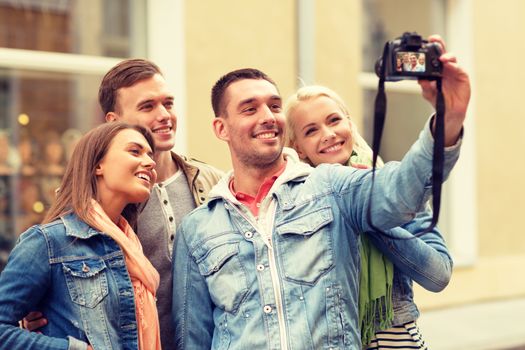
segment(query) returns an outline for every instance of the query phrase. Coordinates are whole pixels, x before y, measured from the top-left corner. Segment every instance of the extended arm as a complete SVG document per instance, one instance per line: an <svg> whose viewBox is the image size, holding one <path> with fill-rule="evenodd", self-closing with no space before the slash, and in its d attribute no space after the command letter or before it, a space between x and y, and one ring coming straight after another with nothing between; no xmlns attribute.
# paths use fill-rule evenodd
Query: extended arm
<svg viewBox="0 0 525 350"><path fill-rule="evenodd" d="M213 305L207 287L205 279L200 273L197 265L191 255L184 236L184 220L178 230L174 244L173 253L173 266L172 270L173 276L173 288L172 317L174 324L174 342L177 349L211 349L214 326L213 319Z"/></svg>
<svg viewBox="0 0 525 350"><path fill-rule="evenodd" d="M428 122L420 135L418 140L411 148L401 162L389 162L382 168L376 170L376 175L373 183L371 170L361 170L331 165L322 165L318 167L329 167L327 184L333 186L332 191L339 194L339 206L351 226L358 232L366 232L379 230L387 230L404 224L414 219L417 213L423 210L430 195L432 182L432 160L433 140ZM458 144L445 149L445 155L443 167L443 177L447 178L459 156L460 141ZM369 206L373 226L367 221ZM372 190L373 195L369 196Z"/></svg>
<svg viewBox="0 0 525 350"><path fill-rule="evenodd" d="M430 225L432 217L431 213L427 211L418 214L414 220L402 226L391 229L388 233L396 238L390 237L380 233L374 232L367 234L370 240L396 267L427 290L437 292L443 290L448 284L451 278L453 262L449 254L444 240L437 228L416 238L412 235L421 232Z"/></svg>
<svg viewBox="0 0 525 350"><path fill-rule="evenodd" d="M378 169L372 198L372 219L374 226L384 230L400 225L411 220L423 207L424 202L428 199L431 182L431 172L433 145L433 139L429 128L425 127L418 140L404 158L400 166L390 162L382 169ZM446 52L443 40L438 36L433 36L428 40L440 43L443 48L443 53L440 59L443 64L442 88L446 106L445 119L445 162L443 171L444 179L446 179L459 154L457 147L460 138L470 96L470 82L467 74L457 63L456 57L452 54ZM365 174L362 180L355 181L360 188L346 198L348 204L355 207L355 203L359 202L358 212L355 217L349 217L363 232L376 230L366 220L369 203L370 176ZM425 81L419 81L422 88L423 96L435 106L437 92L435 82ZM350 207L345 211L351 213Z"/></svg>
<svg viewBox="0 0 525 350"><path fill-rule="evenodd" d="M11 253L7 266L0 276L0 349L19 350L32 349L55 350L59 349L70 350L83 350L87 349L87 344L71 337L67 338L56 338L25 330L20 328L18 322L23 317L31 310L35 310L50 286L51 280L47 241L37 228L32 228L21 236L20 240Z"/></svg>

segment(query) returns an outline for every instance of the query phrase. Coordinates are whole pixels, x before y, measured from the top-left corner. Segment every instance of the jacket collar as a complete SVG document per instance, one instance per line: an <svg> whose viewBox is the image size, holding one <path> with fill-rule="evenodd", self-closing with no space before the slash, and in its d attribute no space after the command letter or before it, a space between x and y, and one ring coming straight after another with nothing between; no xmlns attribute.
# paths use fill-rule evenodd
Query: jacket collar
<svg viewBox="0 0 525 350"><path fill-rule="evenodd" d="M66 236L70 236L83 239L86 239L99 234L103 234L101 232L91 227L86 223L80 219L77 215L73 213L65 214L61 218L66 230Z"/></svg>
<svg viewBox="0 0 525 350"><path fill-rule="evenodd" d="M190 185L193 183L199 172L199 168L190 164L185 156L179 155L172 151L171 154L172 158L177 165L179 169L181 169L184 174L188 180L188 182Z"/></svg>
<svg viewBox="0 0 525 350"><path fill-rule="evenodd" d="M286 188L286 186L280 186L291 181L304 181L304 178L308 176L313 169L311 166L301 161L300 160L295 150L285 147L283 149L283 154L287 162L285 170L276 180L269 192L268 195L272 195L278 191L281 192L287 192L286 189L281 190L281 188ZM231 178L234 174L232 169L226 175L222 177L218 183L213 187L209 194L209 205L214 201L222 198L235 204L239 204L237 200L230 190L229 185ZM283 193L281 197L284 199L290 197ZM285 199L283 203L289 203Z"/></svg>

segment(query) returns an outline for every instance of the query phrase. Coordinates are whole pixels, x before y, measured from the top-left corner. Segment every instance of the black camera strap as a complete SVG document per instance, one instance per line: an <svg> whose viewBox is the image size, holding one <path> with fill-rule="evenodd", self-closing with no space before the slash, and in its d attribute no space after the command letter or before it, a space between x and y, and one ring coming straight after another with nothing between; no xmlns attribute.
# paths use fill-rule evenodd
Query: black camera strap
<svg viewBox="0 0 525 350"><path fill-rule="evenodd" d="M432 179L432 199L433 215L431 223L429 227L409 238L417 237L433 230L437 223L439 217L443 176L444 150L444 124L445 104L442 89L442 82L441 78L436 78L437 88L436 113L434 120L434 139L433 156ZM372 184L369 200L369 204L367 214L367 219L369 224L374 230L392 238L403 239L387 233L373 225L371 215L371 211L377 159L380 149L380 145L383 132L387 106L387 100L385 90L385 69L387 56L387 45L385 45L382 58L383 61L380 70L378 88L378 92L375 100L373 142Z"/></svg>

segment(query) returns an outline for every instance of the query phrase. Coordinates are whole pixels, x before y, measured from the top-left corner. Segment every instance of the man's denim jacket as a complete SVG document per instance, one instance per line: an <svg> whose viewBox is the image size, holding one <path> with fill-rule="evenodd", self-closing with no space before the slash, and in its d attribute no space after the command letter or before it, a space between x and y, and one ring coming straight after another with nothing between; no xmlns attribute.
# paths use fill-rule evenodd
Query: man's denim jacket
<svg viewBox="0 0 525 350"><path fill-rule="evenodd" d="M370 203L371 171L336 165L322 165L314 169L299 161L293 151L286 150L287 167L261 204L261 211L257 220L237 201L228 188L229 176L224 177L210 194L209 202L190 213L182 222L177 232L173 258L173 314L175 329L174 339L178 349L361 349L357 310L358 300L359 262L358 233L372 230L367 220L367 210ZM416 213L422 210L430 194L433 140L427 125L418 140L401 163L389 163L376 172L371 212L373 225L385 230L401 225L413 219ZM458 157L460 147L454 146L445 151L445 179Z"/></svg>
<svg viewBox="0 0 525 350"><path fill-rule="evenodd" d="M11 253L7 266L0 276L0 348L12 350L41 349L67 349L84 350L89 342L95 349L138 349L138 338L133 287L126 267L122 250L114 240L87 225L74 214L70 214L48 224L33 226L21 235L17 244ZM29 311L40 310L48 320L48 324L40 329L42 335L18 328L18 323Z"/></svg>

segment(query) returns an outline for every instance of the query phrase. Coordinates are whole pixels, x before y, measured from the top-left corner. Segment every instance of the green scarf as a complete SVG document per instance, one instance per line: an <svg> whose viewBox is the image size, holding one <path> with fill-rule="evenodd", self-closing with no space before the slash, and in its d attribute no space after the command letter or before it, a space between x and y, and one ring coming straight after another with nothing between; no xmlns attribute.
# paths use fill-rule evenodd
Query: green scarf
<svg viewBox="0 0 525 350"><path fill-rule="evenodd" d="M392 298L393 274L393 264L372 244L367 236L361 233L360 248L361 266L359 296L359 322L361 329L361 339L363 347L369 344L371 340L377 331L390 328L394 317ZM351 156L347 165L361 168L364 167L370 167L371 163L370 157L361 157L354 151Z"/></svg>
<svg viewBox="0 0 525 350"><path fill-rule="evenodd" d="M370 241L368 237L362 234L360 245L361 266L359 296L359 319L361 330L361 339L363 347L369 343L377 331L390 328L393 318L392 292L393 278L393 265Z"/></svg>

